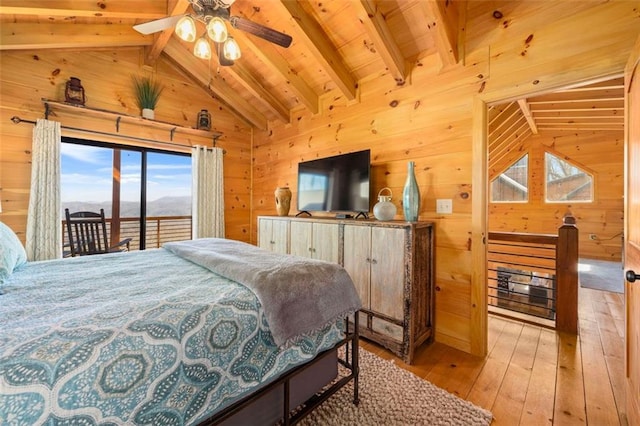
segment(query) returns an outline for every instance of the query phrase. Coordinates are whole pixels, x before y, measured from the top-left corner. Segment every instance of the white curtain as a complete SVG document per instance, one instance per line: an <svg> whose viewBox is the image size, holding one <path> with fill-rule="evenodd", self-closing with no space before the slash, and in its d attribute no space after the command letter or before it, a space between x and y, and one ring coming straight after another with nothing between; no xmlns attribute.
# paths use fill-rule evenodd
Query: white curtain
<svg viewBox="0 0 640 426"><path fill-rule="evenodd" d="M62 258L62 234L60 206L60 165L61 131L60 123L42 119L38 119L34 128L32 144L32 166L30 196L28 210L26 240L26 250L28 259L32 261Z"/></svg>
<svg viewBox="0 0 640 426"><path fill-rule="evenodd" d="M194 239L212 237L225 238L224 209L223 166L223 150L219 148L210 148L195 146L192 151L192 230Z"/></svg>

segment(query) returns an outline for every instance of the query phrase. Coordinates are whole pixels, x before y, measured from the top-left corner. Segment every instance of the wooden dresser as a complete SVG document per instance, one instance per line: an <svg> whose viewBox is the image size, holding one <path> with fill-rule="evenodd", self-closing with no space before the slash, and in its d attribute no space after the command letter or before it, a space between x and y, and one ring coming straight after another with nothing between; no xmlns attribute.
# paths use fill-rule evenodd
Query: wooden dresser
<svg viewBox="0 0 640 426"><path fill-rule="evenodd" d="M434 230L432 222L381 221L358 219L304 218L269 216L258 216L258 245L269 250L324 260L341 264L351 276L364 306L360 313L360 333L364 337L380 344L399 356L407 363L412 364L415 349L424 342L433 340L434 330L434 272L433 249Z"/></svg>

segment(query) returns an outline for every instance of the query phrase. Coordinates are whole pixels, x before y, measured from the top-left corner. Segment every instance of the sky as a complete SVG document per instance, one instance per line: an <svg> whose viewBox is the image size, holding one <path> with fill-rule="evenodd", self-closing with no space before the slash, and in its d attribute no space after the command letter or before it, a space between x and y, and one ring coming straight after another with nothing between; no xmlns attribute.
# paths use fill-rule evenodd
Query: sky
<svg viewBox="0 0 640 426"><path fill-rule="evenodd" d="M66 143L62 143L61 156L61 166L62 202L78 201L91 202L102 202L111 200L112 183L112 150L108 148L97 147ZM147 156L148 169L147 184L147 201L153 201L166 196L191 196L191 158L187 156L179 156L161 153L149 152ZM139 201L140 197L141 167L141 152L122 150L121 183L121 200L126 201Z"/></svg>

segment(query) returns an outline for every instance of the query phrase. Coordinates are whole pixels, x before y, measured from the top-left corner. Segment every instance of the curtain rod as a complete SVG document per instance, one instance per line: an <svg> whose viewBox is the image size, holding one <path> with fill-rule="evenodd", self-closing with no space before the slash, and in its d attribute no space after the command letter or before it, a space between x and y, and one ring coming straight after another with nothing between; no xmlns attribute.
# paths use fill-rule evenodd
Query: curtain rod
<svg viewBox="0 0 640 426"><path fill-rule="evenodd" d="M158 141L151 139L132 136L128 136L122 135L115 133L104 132L95 130L84 129L73 127L65 126L61 124L61 128L63 129L107 136L133 140L150 143L157 144L166 145L184 148L192 148L195 146L189 145L184 145L168 142ZM14 124L27 123L36 125L36 121L22 119L18 116L14 116L10 119ZM207 147L207 149L211 149L215 148L215 140L214 142L214 147L212 148ZM223 150L223 154L225 154L227 150Z"/></svg>

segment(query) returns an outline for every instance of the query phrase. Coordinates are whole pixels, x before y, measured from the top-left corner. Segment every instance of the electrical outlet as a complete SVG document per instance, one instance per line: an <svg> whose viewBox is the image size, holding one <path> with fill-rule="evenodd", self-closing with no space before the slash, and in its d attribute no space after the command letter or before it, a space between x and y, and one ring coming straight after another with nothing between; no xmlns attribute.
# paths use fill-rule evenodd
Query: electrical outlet
<svg viewBox="0 0 640 426"><path fill-rule="evenodd" d="M595 234L589 234L589 239L591 240L595 240L593 241L597 240L597 235Z"/></svg>
<svg viewBox="0 0 640 426"><path fill-rule="evenodd" d="M452 199L437 199L436 202L436 213L445 214L451 214L452 212Z"/></svg>

